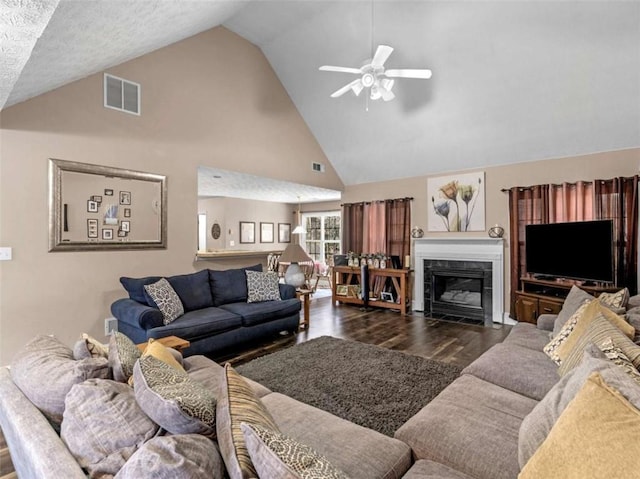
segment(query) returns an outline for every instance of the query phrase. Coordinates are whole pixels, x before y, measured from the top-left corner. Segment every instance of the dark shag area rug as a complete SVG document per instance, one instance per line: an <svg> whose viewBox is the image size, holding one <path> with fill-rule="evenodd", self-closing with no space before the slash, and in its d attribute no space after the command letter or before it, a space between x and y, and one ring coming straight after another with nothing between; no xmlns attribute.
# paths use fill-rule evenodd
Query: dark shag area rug
<svg viewBox="0 0 640 479"><path fill-rule="evenodd" d="M460 374L460 367L363 343L324 336L254 360L236 368L239 373L264 385L273 391L281 393L355 423L391 436L399 427L428 403Z"/></svg>

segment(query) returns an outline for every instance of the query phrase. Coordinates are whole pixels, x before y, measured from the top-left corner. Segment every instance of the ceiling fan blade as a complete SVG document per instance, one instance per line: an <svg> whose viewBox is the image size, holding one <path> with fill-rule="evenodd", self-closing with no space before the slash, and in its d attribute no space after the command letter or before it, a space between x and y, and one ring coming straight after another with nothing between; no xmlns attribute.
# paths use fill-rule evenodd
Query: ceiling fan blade
<svg viewBox="0 0 640 479"><path fill-rule="evenodd" d="M354 86L356 89L361 80L357 79L344 86L336 91L330 95L332 98L336 98L342 95L351 89L354 89L354 94L355 92Z"/></svg>
<svg viewBox="0 0 640 479"><path fill-rule="evenodd" d="M431 70L427 69L388 69L390 70L385 70L384 75L388 77L406 78L427 79L431 78L432 74Z"/></svg>
<svg viewBox="0 0 640 479"><path fill-rule="evenodd" d="M360 74L362 69L354 68L347 67L333 66L326 65L324 66L319 67L319 70L324 71L338 72L347 73Z"/></svg>
<svg viewBox="0 0 640 479"><path fill-rule="evenodd" d="M353 85L352 88L353 91L356 96L360 96L359 95L362 91L364 88L364 84L363 86L362 82L361 79L357 80L357 84Z"/></svg>
<svg viewBox="0 0 640 479"><path fill-rule="evenodd" d="M382 67L393 51L392 47L385 45L379 45L373 58L370 64L375 68Z"/></svg>

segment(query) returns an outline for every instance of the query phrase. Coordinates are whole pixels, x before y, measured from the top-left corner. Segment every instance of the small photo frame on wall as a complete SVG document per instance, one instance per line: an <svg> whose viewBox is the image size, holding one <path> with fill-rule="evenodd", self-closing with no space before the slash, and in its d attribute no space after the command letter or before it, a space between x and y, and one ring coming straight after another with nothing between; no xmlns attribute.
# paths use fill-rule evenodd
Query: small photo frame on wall
<svg viewBox="0 0 640 479"><path fill-rule="evenodd" d="M98 238L98 219L87 219L87 237L90 238Z"/></svg>
<svg viewBox="0 0 640 479"><path fill-rule="evenodd" d="M130 230L130 221L128 221L122 220L120 223L120 230L124 232L129 232Z"/></svg>
<svg viewBox="0 0 640 479"><path fill-rule="evenodd" d="M97 213L98 211L98 204L97 202L92 200L88 200L87 203L87 212L92 213Z"/></svg>
<svg viewBox="0 0 640 479"><path fill-rule="evenodd" d="M239 229L240 231L240 243L255 243L255 222L242 222L241 220Z"/></svg>
<svg viewBox="0 0 640 479"><path fill-rule="evenodd" d="M274 223L262 222L260 224L261 231L260 229L260 243L274 243Z"/></svg>
<svg viewBox="0 0 640 479"><path fill-rule="evenodd" d="M131 205L131 192L127 191L120 191L119 196L119 204L124 205Z"/></svg>
<svg viewBox="0 0 640 479"><path fill-rule="evenodd" d="M126 218L130 218L131 216L131 208L124 208L124 217Z"/></svg>
<svg viewBox="0 0 640 479"><path fill-rule="evenodd" d="M95 195L91 197L91 200L94 201L99 204L102 202L102 197L103 196Z"/></svg>
<svg viewBox="0 0 640 479"><path fill-rule="evenodd" d="M127 237L128 233L128 232L123 230L119 230L118 233L118 237Z"/></svg>
<svg viewBox="0 0 640 479"><path fill-rule="evenodd" d="M113 229L109 228L106 228L102 230L102 239L105 240L112 240L113 238Z"/></svg>
<svg viewBox="0 0 640 479"><path fill-rule="evenodd" d="M291 241L291 224L289 223L279 223L278 226L278 242L283 243L290 243Z"/></svg>

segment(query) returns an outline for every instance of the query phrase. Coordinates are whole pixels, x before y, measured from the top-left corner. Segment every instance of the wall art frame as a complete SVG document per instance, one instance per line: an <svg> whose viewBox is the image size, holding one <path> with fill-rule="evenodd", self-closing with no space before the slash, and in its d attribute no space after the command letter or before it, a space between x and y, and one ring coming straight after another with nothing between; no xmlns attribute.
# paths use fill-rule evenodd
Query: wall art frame
<svg viewBox="0 0 640 479"><path fill-rule="evenodd" d="M428 232L485 232L485 172L476 172L427 178L427 212Z"/></svg>
<svg viewBox="0 0 640 479"><path fill-rule="evenodd" d="M240 221L239 226L239 242L242 244L250 244L255 243L255 222L248 222Z"/></svg>
<svg viewBox="0 0 640 479"><path fill-rule="evenodd" d="M283 243L290 243L291 241L291 224L289 223L278 223L278 242Z"/></svg>
<svg viewBox="0 0 640 479"><path fill-rule="evenodd" d="M274 243L274 223L270 222L260 222L260 243Z"/></svg>

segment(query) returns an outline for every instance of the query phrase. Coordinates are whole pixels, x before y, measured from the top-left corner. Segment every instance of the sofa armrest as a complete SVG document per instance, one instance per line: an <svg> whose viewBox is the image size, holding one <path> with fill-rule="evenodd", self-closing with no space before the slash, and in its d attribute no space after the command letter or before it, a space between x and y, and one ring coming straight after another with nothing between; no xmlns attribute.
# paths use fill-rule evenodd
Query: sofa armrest
<svg viewBox="0 0 640 479"><path fill-rule="evenodd" d="M286 284L280 283L279 284L280 295L282 300L295 298L296 296L296 289L294 286Z"/></svg>
<svg viewBox="0 0 640 479"><path fill-rule="evenodd" d="M118 320L128 324L136 328L146 330L163 325L163 317L161 312L157 309L140 303L129 298L123 298L115 301L111 306L111 312Z"/></svg>
<svg viewBox="0 0 640 479"><path fill-rule="evenodd" d="M553 331L555 322L557 315L555 314L541 314L537 320L537 328L542 330Z"/></svg>

